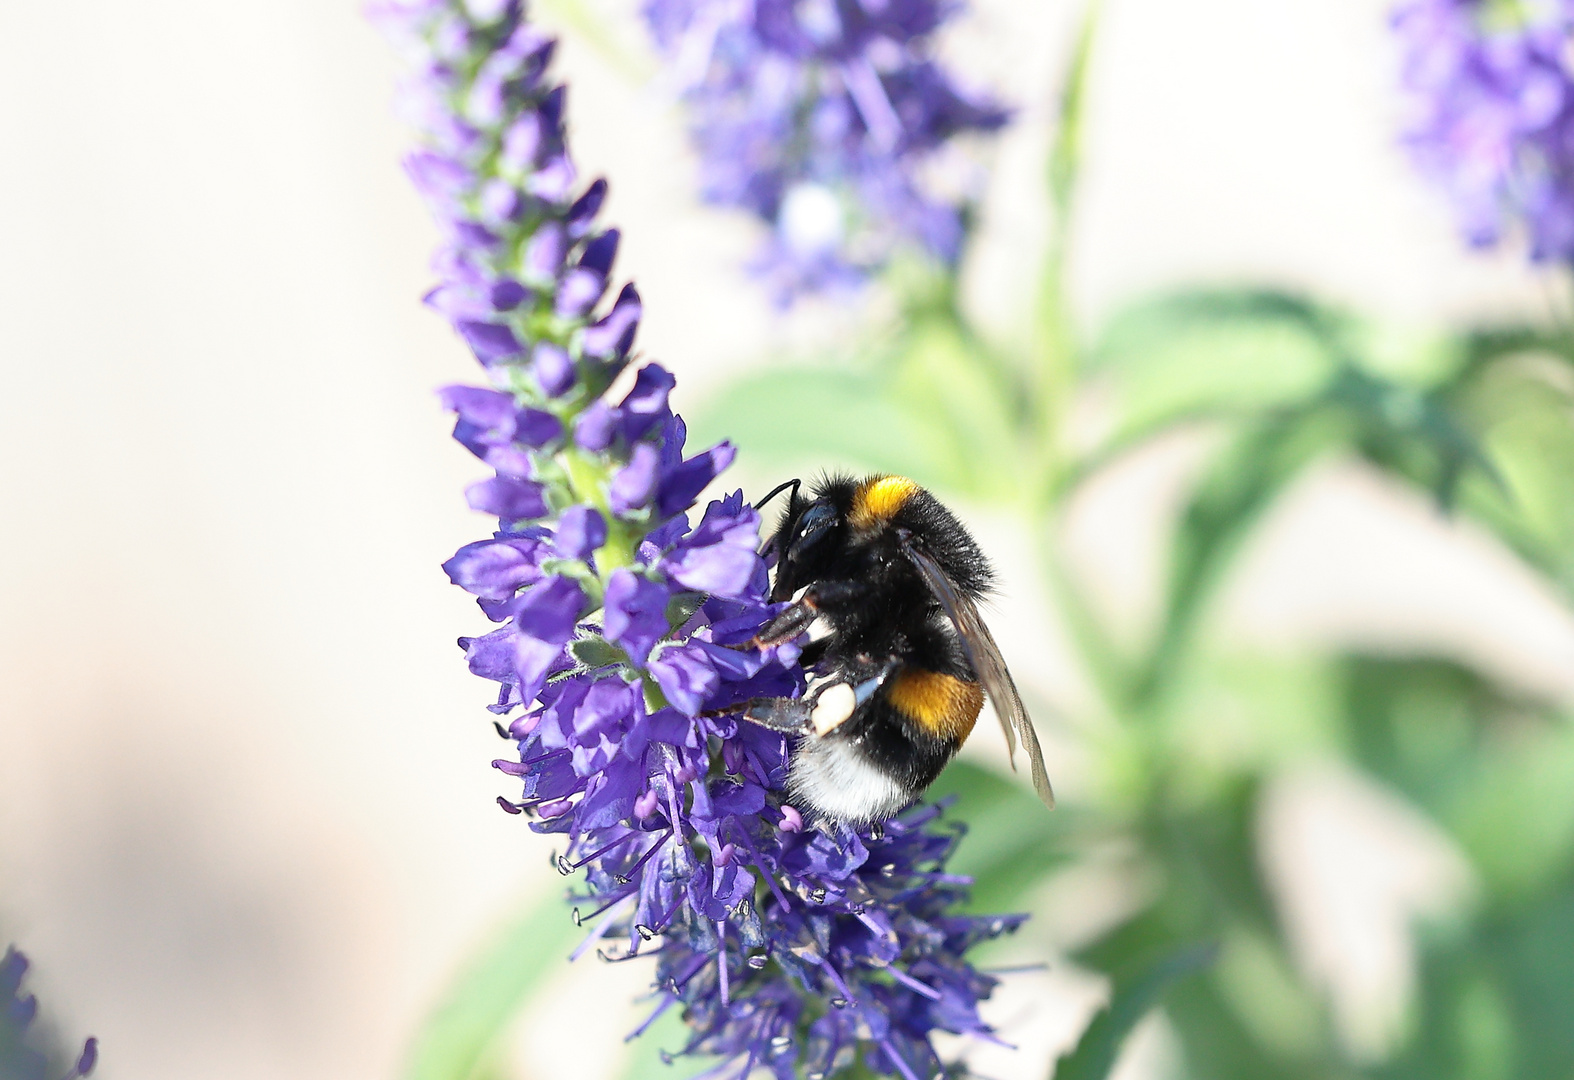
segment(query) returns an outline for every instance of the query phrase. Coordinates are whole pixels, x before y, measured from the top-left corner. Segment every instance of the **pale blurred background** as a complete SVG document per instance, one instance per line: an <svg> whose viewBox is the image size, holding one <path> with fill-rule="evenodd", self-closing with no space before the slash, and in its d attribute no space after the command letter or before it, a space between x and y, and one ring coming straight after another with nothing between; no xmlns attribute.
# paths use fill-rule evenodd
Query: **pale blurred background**
<svg viewBox="0 0 1574 1080"><path fill-rule="evenodd" d="M533 891L560 888L543 843L492 802L511 786L488 766L500 744L452 639L482 622L437 564L488 526L460 497L478 467L449 439L433 389L475 375L466 351L419 301L436 235L396 163L409 138L392 116L393 53L347 0L29 4L0 6L0 870L0 934L30 952L36 990L68 1032L99 1035L107 1080L394 1077L416 1026L460 961ZM1395 150L1394 57L1381 0L1110 0L1095 57L1072 292L1085 322L1165 284L1265 282L1307 289L1406 328L1544 309L1547 287L1511 253L1489 259L1460 249L1448 213ZM1257 535L1220 609L1228 633L1274 647L1344 643L1457 657L1539 695L1574 700L1574 620L1501 545L1360 466L1332 464L1300 486ZM613 184L607 218L625 229L621 267L647 298L642 347L678 374L681 411L740 366L837 334L850 316L824 304L781 317L739 271L753 227L697 205L679 116L659 91L631 2L588 0L582 8L538 4L539 19L562 29L577 158ZM1331 990L1348 1041L1377 1054L1408 1006L1411 914L1468 903L1472 873L1446 837L1391 794L1329 765L1284 782L1264 815L1270 876L1285 893L1301 959ZM1018 333L1046 223L1039 180L1053 98L1078 10L1054 0L976 0L948 47L958 66L1022 109L995 151L981 239L965 271L968 305L1000 336ZM1197 454L1183 440L1125 464L1078 503L1069 544L1110 611L1139 620L1156 574L1156 534ZM582 962L524 1022L516 1057L523 1077L615 1076L643 973ZM992 1014L1023 1051L979 1062L987 1076L1041 1078L1100 998L1100 981L1061 966L1008 983ZM1020 680L1051 701L1075 702L1080 689L1037 602L1033 553L982 514L978 528L1006 568L1000 618ZM1115 871L1057 881L1023 947L1047 961L1142 889ZM1057 788L1075 804L1079 748L1064 731L1048 738ZM1162 1074L1166 1034L1152 1023L1132 1046L1128 1076ZM588 12L609 29L597 44L573 28ZM968 751L994 761L991 739Z"/></svg>

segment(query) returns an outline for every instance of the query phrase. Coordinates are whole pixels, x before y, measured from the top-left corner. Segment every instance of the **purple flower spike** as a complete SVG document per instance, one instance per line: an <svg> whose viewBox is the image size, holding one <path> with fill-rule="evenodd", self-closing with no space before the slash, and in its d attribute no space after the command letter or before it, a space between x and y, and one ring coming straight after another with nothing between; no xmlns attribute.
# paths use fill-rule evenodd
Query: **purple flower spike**
<svg viewBox="0 0 1574 1080"><path fill-rule="evenodd" d="M1574 3L1564 0L1509 5L1473 0L1406 0L1395 9L1392 23L1404 49L1403 80L1410 113L1402 139L1419 169L1451 197L1465 238L1479 248L1495 246L1512 230L1523 230L1534 261L1574 262L1574 67L1570 63L1569 42L1574 36Z"/></svg>
<svg viewBox="0 0 1574 1080"><path fill-rule="evenodd" d="M837 3L826 0L765 0L741 5L731 0L644 0L646 20L690 111L692 136L702 158L703 195L709 202L750 211L771 228L754 265L784 306L801 294L854 287L903 247L915 247L950 265L960 255L964 204L937 194L922 178L955 134L997 131L1008 117L998 105L963 91L931 57L931 37L961 5L945 0L889 0Z"/></svg>
<svg viewBox="0 0 1574 1080"><path fill-rule="evenodd" d="M740 704L756 697L800 694L805 684L793 642L762 652L748 645L772 614L756 512L739 491L709 504L694 525L694 500L733 460L729 443L684 459L685 424L671 412L672 374L648 363L616 404L606 388L629 358L643 306L631 284L607 300L619 233L597 222L607 187L578 184L564 136L564 92L548 78L552 45L524 22L518 0L393 0L381 12L426 50L411 98L426 142L409 167L448 237L431 303L473 347L492 387L447 387L441 400L458 415L454 436L495 471L466 490L470 505L499 518L497 531L461 548L443 566L452 581L472 594L495 629L460 641L470 671L499 685L492 711L519 749L494 764L521 789L499 805L561 842L560 869L584 872L576 899L599 913L579 954L598 944L651 955L658 1013L679 1005L690 1031L682 1052L719 1058L709 1076L738 1080L764 1067L781 1079L831 1074L858 1060L879 1075L927 1078L944 1070L930 1039L935 1031L988 1035L976 1008L994 984L964 960L968 947L1016 924L957 915L963 881L942 872L955 835L922 806L886 823L882 833L816 827L783 801L790 747L786 737L739 719ZM960 100L899 51L894 64L859 65L890 46L931 30L941 10L930 0L819 6L760 0L746 41L768 42L753 58L784 73L782 102L794 102L804 62L821 64L828 91L810 100L815 147L842 142L882 165L855 181L889 183L891 163L942 138ZM798 182L799 175L777 162L777 180Z"/></svg>

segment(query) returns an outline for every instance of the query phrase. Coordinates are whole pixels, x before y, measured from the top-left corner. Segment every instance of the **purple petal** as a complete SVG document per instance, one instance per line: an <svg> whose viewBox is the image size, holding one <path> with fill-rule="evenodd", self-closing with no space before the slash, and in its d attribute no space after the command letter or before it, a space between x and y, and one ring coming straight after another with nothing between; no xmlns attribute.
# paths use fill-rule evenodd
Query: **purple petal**
<svg viewBox="0 0 1574 1080"><path fill-rule="evenodd" d="M511 279L502 279L492 285L490 293L490 303L495 310L503 312L513 310L526 300L530 294L528 289L520 283Z"/></svg>
<svg viewBox="0 0 1574 1080"><path fill-rule="evenodd" d="M474 177L470 170L460 163L428 151L421 151L409 155L405 160L404 165L418 191L438 205L446 205L463 194L474 181Z"/></svg>
<svg viewBox="0 0 1574 1080"><path fill-rule="evenodd" d="M619 246L620 232L616 229L610 229L596 237L587 244L579 262L580 267L594 272L604 279L609 275Z"/></svg>
<svg viewBox="0 0 1574 1080"><path fill-rule="evenodd" d="M573 714L572 731L575 739L588 743L596 736L618 734L631 718L635 707L636 690L620 679L601 679L592 684Z"/></svg>
<svg viewBox="0 0 1574 1080"><path fill-rule="evenodd" d="M465 652L467 664L471 672L480 677L499 682L509 681L515 678L515 639L520 635L511 627L506 627L475 638L459 638L459 645Z"/></svg>
<svg viewBox="0 0 1574 1080"><path fill-rule="evenodd" d="M631 443L640 438L655 424L663 422L669 416L668 403L669 395L677 379L658 364L650 363L639 369L634 386L619 406L624 414L623 433Z"/></svg>
<svg viewBox="0 0 1574 1080"><path fill-rule="evenodd" d="M560 515L555 534L555 546L560 554L569 558L586 559L605 543L607 536L606 521L596 509L586 506L575 506L566 510Z"/></svg>
<svg viewBox="0 0 1574 1080"><path fill-rule="evenodd" d="M573 205L566 216L566 223L571 235L581 235L599 211L606 197L608 187L606 179L597 179Z"/></svg>
<svg viewBox="0 0 1574 1080"><path fill-rule="evenodd" d="M470 485L466 490L467 502L472 509L492 514L505 521L527 520L543 516L547 511L542 485L510 476L502 475Z"/></svg>
<svg viewBox="0 0 1574 1080"><path fill-rule="evenodd" d="M85 1042L82 1050L75 1064L74 1069L76 1076L85 1078L93 1071L96 1066L98 1058L98 1040L94 1037L88 1037Z"/></svg>
<svg viewBox="0 0 1574 1080"><path fill-rule="evenodd" d="M576 420L575 431L575 441L580 447L593 452L605 451L611 444L618 430L620 417L614 408L598 400L585 409Z"/></svg>
<svg viewBox="0 0 1574 1080"><path fill-rule="evenodd" d="M528 180L527 188L532 194L551 202L557 202L565 198L573 187L577 173L566 154L556 156L541 166Z"/></svg>
<svg viewBox="0 0 1574 1080"><path fill-rule="evenodd" d="M602 358L626 355L632 345L642 313L642 306L639 295L631 282L625 285L608 315L584 331L583 347L586 354Z"/></svg>
<svg viewBox="0 0 1574 1080"><path fill-rule="evenodd" d="M511 125L504 135L499 163L518 176L533 169L536 162L536 154L543 142L544 133L541 119L533 112L524 114Z"/></svg>
<svg viewBox="0 0 1574 1080"><path fill-rule="evenodd" d="M555 223L546 223L528 241L522 261L522 274L529 283L543 284L555 281L562 269L568 246L568 238L563 228Z"/></svg>
<svg viewBox="0 0 1574 1080"><path fill-rule="evenodd" d="M643 770L628 761L614 760L608 764L588 789L577 810L576 825L582 829L611 827L632 814L644 780Z"/></svg>
<svg viewBox="0 0 1574 1080"><path fill-rule="evenodd" d="M521 586L540 580L539 560L549 553L548 545L538 538L477 541L462 547L442 567L454 584L479 597L496 600L512 597Z"/></svg>
<svg viewBox="0 0 1574 1080"><path fill-rule="evenodd" d="M667 633L668 626L665 614L668 595L663 587L628 569L619 569L613 573L606 589L604 601L604 627L607 638L622 646L636 662L643 663L657 640Z"/></svg>
<svg viewBox="0 0 1574 1080"><path fill-rule="evenodd" d="M533 368L535 376L544 393L551 397L559 397L574 385L576 374L574 364L566 351L559 346L550 342L541 342L533 350Z"/></svg>
<svg viewBox="0 0 1574 1080"><path fill-rule="evenodd" d="M688 460L661 476L657 496L657 512L660 517L667 517L687 509L699 494L734 458L735 450L730 443L724 442Z"/></svg>
<svg viewBox="0 0 1574 1080"><path fill-rule="evenodd" d="M629 463L615 474L609 485L609 498L612 511L617 514L623 514L648 505L655 491L658 473L659 453L655 447L648 443L642 442L634 446Z"/></svg>
<svg viewBox="0 0 1574 1080"><path fill-rule="evenodd" d="M483 187L480 200L481 214L484 220L495 227L503 228L519 216L524 208L524 197L512 184L505 181L495 179L490 181Z"/></svg>
<svg viewBox="0 0 1574 1080"><path fill-rule="evenodd" d="M482 364L490 364L519 354L523 348L508 325L472 320L461 320L455 326Z"/></svg>
<svg viewBox="0 0 1574 1080"><path fill-rule="evenodd" d="M561 438L564 429L558 418L549 413L539 410L527 408L519 411L516 422L516 438L521 442L535 449Z"/></svg>
<svg viewBox="0 0 1574 1080"><path fill-rule="evenodd" d="M532 587L525 595L515 617L515 625L526 634L539 641L561 645L571 637L585 604L585 596L579 585L571 579L556 575Z"/></svg>
<svg viewBox="0 0 1574 1080"><path fill-rule="evenodd" d="M484 388L462 385L450 385L438 390L439 398L444 408L454 412L478 428L494 431L504 438L512 437L514 420L517 407L512 395Z"/></svg>
<svg viewBox="0 0 1574 1080"><path fill-rule="evenodd" d="M669 702L684 713L691 716L696 715L719 684L720 678L702 651L688 647L667 648L649 662L648 667Z"/></svg>
<svg viewBox="0 0 1574 1080"><path fill-rule="evenodd" d="M595 271L581 267L568 272L559 286L555 303L555 311L560 317L569 318L581 316L590 310L601 297L606 287L606 277Z"/></svg>
<svg viewBox="0 0 1574 1080"><path fill-rule="evenodd" d="M758 540L758 514L742 500L742 492L735 492L724 500L714 501L709 505L699 526L678 541L662 560L662 568L669 577L691 589L722 597L748 597L757 584L763 591L763 564L756 551Z"/></svg>

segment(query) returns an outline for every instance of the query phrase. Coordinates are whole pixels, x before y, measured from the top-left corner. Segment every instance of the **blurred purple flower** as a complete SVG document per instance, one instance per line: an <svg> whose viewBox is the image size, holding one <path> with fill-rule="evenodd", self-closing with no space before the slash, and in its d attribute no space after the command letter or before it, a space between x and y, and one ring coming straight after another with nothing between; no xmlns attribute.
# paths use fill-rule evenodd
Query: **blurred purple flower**
<svg viewBox="0 0 1574 1080"><path fill-rule="evenodd" d="M904 246L917 247L950 265L958 258L965 229L962 200L941 196L920 177L953 135L993 131L1005 124L1008 113L995 103L963 91L930 54L932 35L960 5L933 0L645 0L646 19L691 113L691 131L701 157L703 196L712 203L749 210L773 230L754 263L783 305L801 293L854 286Z"/></svg>
<svg viewBox="0 0 1574 1080"><path fill-rule="evenodd" d="M721 1056L715 1075L829 1075L859 1057L878 1074L927 1078L943 1068L929 1040L935 1030L987 1034L976 1007L994 984L962 959L970 944L1015 927L1016 919L973 919L951 913L966 882L942 872L956 833L930 826L940 811L920 808L875 834L806 829L801 813L782 801L789 746L783 737L726 714L753 696L797 694L804 686L794 644L763 652L747 644L774 611L758 546L759 517L739 492L709 503L697 527L687 519L697 497L733 460L727 443L685 458L686 427L669 409L674 378L655 364L640 368L621 397L608 389L628 362L642 307L631 285L607 302L618 233L595 224L605 181L579 188L563 136L564 91L547 78L553 43L525 24L518 0L401 0L378 11L411 42L418 73L405 96L425 138L408 169L437 214L447 241L436 262L442 280L428 297L475 352L492 386L445 388L442 403L458 415L453 435L496 473L466 491L471 505L501 519L494 535L464 546L443 565L453 582L472 593L497 630L459 640L471 670L501 687L494 706L519 754L494 764L523 783L522 799L501 804L567 843L559 868L586 871L589 936L579 952L615 937L656 957L656 1013L681 1003L692 1032L684 1051Z"/></svg>
<svg viewBox="0 0 1574 1080"><path fill-rule="evenodd" d="M50 1056L29 1043L30 1029L38 1013L37 997L22 991L22 982L30 965L26 957L14 947L9 947L0 961L0 1078L7 1080L78 1080L89 1075L98 1063L98 1040L89 1036L69 1072L63 1072L65 1066L51 1063Z"/></svg>
<svg viewBox="0 0 1574 1080"><path fill-rule="evenodd" d="M1419 168L1450 195L1468 242L1481 247L1496 245L1515 226L1524 229L1533 260L1568 262L1574 256L1574 0L1408 0L1397 8L1392 20L1404 50L1402 79L1409 109L1403 140Z"/></svg>

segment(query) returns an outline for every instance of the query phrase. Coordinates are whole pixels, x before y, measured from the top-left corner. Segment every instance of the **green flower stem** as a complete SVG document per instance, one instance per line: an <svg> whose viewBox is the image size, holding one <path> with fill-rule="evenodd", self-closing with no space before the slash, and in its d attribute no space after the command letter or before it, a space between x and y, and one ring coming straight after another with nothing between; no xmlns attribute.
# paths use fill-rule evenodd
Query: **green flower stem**
<svg viewBox="0 0 1574 1080"><path fill-rule="evenodd" d="M1080 363L1080 351L1065 289L1065 268L1070 246L1071 223L1081 159L1082 121L1091 52L1100 10L1099 0L1088 0L1060 94L1057 129L1047 164L1047 180L1054 223L1039 282L1035 377L1032 383L1037 442L1031 510L1037 515L1049 511L1063 464L1065 418Z"/></svg>
<svg viewBox="0 0 1574 1080"><path fill-rule="evenodd" d="M608 499L608 490L616 462L609 463L570 444L556 454L555 459L561 466L566 483L574 501L595 507L607 523L608 541L597 553L596 566L602 586L606 585L613 571L633 565L639 540L649 528L646 520L626 520L612 512Z"/></svg>

